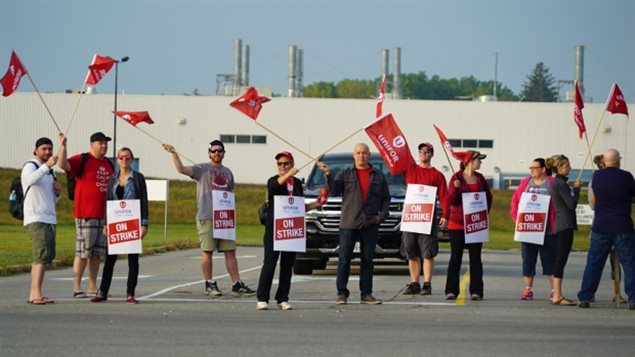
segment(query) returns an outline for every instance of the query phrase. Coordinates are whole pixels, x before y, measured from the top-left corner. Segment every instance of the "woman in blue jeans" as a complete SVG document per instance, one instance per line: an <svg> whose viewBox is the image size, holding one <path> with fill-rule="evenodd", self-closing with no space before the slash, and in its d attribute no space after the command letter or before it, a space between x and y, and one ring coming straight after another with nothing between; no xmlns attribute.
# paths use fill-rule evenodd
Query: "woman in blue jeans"
<svg viewBox="0 0 635 357"><path fill-rule="evenodd" d="M140 199L141 221L141 238L146 236L148 229L148 202L145 178L140 172L132 169L134 158L132 151L129 148L125 147L119 150L117 154L117 162L118 168L108 182L107 191L107 200L127 200ZM96 303L106 301L112 280L114 268L118 255L106 255L102 278L100 288L96 296L90 300ZM135 292L139 271L139 254L128 254L128 268L129 266L127 285L127 303L132 304L137 304L138 302L135 298Z"/></svg>

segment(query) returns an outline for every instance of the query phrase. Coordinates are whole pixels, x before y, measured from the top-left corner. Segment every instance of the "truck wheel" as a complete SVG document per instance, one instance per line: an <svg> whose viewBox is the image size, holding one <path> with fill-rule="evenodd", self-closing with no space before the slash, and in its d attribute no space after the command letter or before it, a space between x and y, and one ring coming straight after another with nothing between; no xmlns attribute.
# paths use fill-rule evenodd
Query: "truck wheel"
<svg viewBox="0 0 635 357"><path fill-rule="evenodd" d="M294 274L303 275L311 275L313 270L313 261L309 260L296 260L293 269Z"/></svg>

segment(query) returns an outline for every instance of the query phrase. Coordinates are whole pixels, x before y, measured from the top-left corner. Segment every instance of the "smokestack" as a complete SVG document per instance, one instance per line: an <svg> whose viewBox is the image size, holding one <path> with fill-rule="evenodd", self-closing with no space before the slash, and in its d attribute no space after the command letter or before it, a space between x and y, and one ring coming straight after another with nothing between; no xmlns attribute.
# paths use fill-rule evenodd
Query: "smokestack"
<svg viewBox="0 0 635 357"><path fill-rule="evenodd" d="M288 52L288 97L296 97L296 78L297 70L296 72L297 56L297 45L289 45Z"/></svg>
<svg viewBox="0 0 635 357"><path fill-rule="evenodd" d="M246 44L242 46L242 60L241 62L242 66L241 77L240 81L241 85L246 87L249 86L249 45Z"/></svg>
<svg viewBox="0 0 635 357"><path fill-rule="evenodd" d="M389 50L387 49L381 49L381 75L387 77L388 77L389 73Z"/></svg>
<svg viewBox="0 0 635 357"><path fill-rule="evenodd" d="M303 50L301 49L297 49L296 54L296 70L295 75L296 73L295 84L295 96L298 97L302 97L303 89Z"/></svg>
<svg viewBox="0 0 635 357"><path fill-rule="evenodd" d="M576 45L575 50L575 70L574 79L579 82L580 89L582 97L584 98L584 45Z"/></svg>
<svg viewBox="0 0 635 357"><path fill-rule="evenodd" d="M392 97L395 99L401 99L400 84L401 62L401 48L393 48L393 80Z"/></svg>
<svg viewBox="0 0 635 357"><path fill-rule="evenodd" d="M234 59L234 69L233 73L234 77L232 88L232 94L235 95L239 92L239 89L241 85L241 75L242 69L241 71L242 53L242 40L238 38L235 42Z"/></svg>

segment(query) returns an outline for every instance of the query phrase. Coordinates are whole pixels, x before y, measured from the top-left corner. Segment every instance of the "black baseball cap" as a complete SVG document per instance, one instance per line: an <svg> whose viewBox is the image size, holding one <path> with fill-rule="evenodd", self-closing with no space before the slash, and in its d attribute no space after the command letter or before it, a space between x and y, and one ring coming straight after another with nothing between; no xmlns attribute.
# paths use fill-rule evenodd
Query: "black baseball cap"
<svg viewBox="0 0 635 357"><path fill-rule="evenodd" d="M92 134L90 138L90 142L103 141L107 141L105 142L111 141L111 138L105 135L105 134L101 132L97 132L93 134Z"/></svg>

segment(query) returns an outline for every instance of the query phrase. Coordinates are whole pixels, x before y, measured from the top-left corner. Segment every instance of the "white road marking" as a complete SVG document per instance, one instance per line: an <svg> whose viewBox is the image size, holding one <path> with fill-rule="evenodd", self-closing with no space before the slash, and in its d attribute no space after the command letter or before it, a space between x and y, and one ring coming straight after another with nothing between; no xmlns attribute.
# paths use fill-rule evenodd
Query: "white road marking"
<svg viewBox="0 0 635 357"><path fill-rule="evenodd" d="M254 255L244 255L242 256L236 256L237 259L242 259L255 258L258 256ZM213 255L213 260L222 259L224 259L224 255ZM187 259L198 260L201 258L200 255L198 256L191 256L187 257Z"/></svg>
<svg viewBox="0 0 635 357"><path fill-rule="evenodd" d="M48 278L48 280L61 281L73 281L73 277L67 277L63 278ZM144 279L153 277L155 275L139 275L138 278L140 279ZM126 280L128 276L122 276L120 277L113 277L113 280ZM89 277L84 277L83 276L82 281L87 281ZM101 277L98 277L98 280L101 280Z"/></svg>

